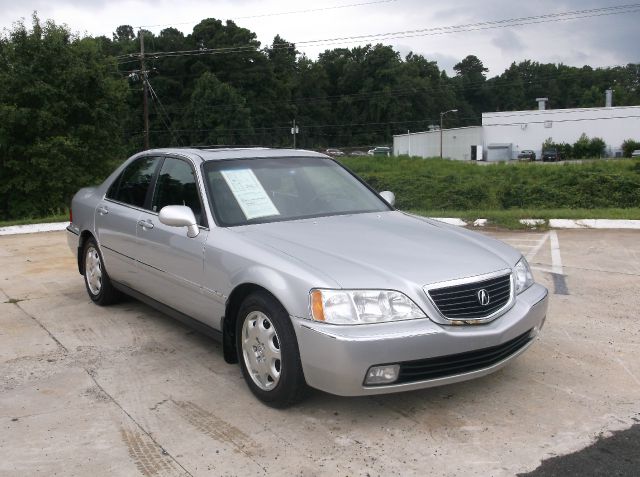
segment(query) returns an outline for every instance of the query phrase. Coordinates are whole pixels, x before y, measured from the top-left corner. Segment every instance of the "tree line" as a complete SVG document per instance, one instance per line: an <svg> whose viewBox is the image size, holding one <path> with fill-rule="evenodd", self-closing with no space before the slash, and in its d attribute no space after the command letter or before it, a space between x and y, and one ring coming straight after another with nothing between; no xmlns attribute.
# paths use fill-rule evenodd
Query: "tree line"
<svg viewBox="0 0 640 477"><path fill-rule="evenodd" d="M529 61L514 63L501 74L490 78L481 60L471 54L454 66L455 75L448 75L437 63L417 53L402 54L383 44L327 49L314 60L300 53L280 35L264 48L251 31L232 22L205 18L187 35L175 28L165 28L157 34L123 25L116 28L112 36L80 36L50 21L43 22L34 15L30 27L20 22L0 38L0 219L47 214L61 210L79 186L101 180L118 161L143 148L142 80L145 76L149 83L150 147L197 145L242 145L291 146L291 120L299 124L298 147L308 148L372 146L391 143L393 134L425 130L438 123L440 112L457 108L458 114L446 116L445 128L481 124L481 112L534 109L536 96L550 97L550 108L604 106L604 91L613 86L616 105L640 105L640 63L606 68L578 67ZM140 67L140 34L145 43L145 72Z"/></svg>

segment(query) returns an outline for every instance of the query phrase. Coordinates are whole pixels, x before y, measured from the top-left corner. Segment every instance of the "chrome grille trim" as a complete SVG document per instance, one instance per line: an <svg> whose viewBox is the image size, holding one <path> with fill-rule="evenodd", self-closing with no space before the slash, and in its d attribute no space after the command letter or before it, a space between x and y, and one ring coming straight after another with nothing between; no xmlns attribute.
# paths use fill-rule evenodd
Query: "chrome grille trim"
<svg viewBox="0 0 640 477"><path fill-rule="evenodd" d="M422 287L430 303L437 312L439 318L446 323L455 324L476 324L485 323L493 320L511 308L515 302L515 280L511 269L503 269L491 273L430 284ZM491 290L490 295L492 300L499 300L497 308L487 305L488 314L478 314L477 302L469 296L471 287L482 287L482 282L487 282L487 288ZM440 291L438 297L434 298L431 293L444 289L451 289L451 291ZM448 303L445 311L441 310L437 303L444 306L443 302ZM473 312L463 312L465 308L476 308ZM506 283L501 283L499 278L507 278ZM451 309L453 304L457 305L454 313ZM446 316L453 313L454 317ZM506 293L507 299L503 300Z"/></svg>

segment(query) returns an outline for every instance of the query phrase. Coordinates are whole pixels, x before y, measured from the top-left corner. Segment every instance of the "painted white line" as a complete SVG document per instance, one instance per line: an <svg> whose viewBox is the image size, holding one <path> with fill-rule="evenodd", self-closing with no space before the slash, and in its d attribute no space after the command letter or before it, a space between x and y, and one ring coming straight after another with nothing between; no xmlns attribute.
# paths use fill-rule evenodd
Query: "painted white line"
<svg viewBox="0 0 640 477"><path fill-rule="evenodd" d="M616 360L631 377L639 386L640 384L640 380L634 375L620 358L616 356L613 356Z"/></svg>
<svg viewBox="0 0 640 477"><path fill-rule="evenodd" d="M544 244L547 240L550 235L549 231L541 237L533 248L527 253L526 257L527 261L532 261L532 260L537 254L541 249Z"/></svg>
<svg viewBox="0 0 640 477"><path fill-rule="evenodd" d="M578 229L582 228L599 229L640 229L640 220L587 219L574 220L566 219L549 219L549 226L552 228L563 228Z"/></svg>
<svg viewBox="0 0 640 477"><path fill-rule="evenodd" d="M539 265L531 265L530 263L530 268L533 270L541 271L543 272L552 273L552 271L550 267Z"/></svg>
<svg viewBox="0 0 640 477"><path fill-rule="evenodd" d="M552 266L552 272L559 275L563 275L563 270L562 261L560 253L560 249L558 237L556 231L553 230L549 232L551 252Z"/></svg>
<svg viewBox="0 0 640 477"><path fill-rule="evenodd" d="M32 224L26 225L21 225L2 227L0 229L0 235L5 235L26 234L44 232L65 230L69 223L70 222L60 222L58 223Z"/></svg>
<svg viewBox="0 0 640 477"><path fill-rule="evenodd" d="M536 244L540 241L541 235L537 234L535 239L525 239L514 237L508 237L504 239L505 241L514 242L530 243L532 242Z"/></svg>

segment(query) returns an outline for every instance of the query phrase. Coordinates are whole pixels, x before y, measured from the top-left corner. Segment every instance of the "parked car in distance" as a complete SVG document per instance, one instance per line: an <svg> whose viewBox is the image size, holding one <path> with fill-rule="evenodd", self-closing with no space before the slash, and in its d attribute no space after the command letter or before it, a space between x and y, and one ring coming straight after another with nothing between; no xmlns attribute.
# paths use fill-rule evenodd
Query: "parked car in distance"
<svg viewBox="0 0 640 477"><path fill-rule="evenodd" d="M518 160L523 161L535 161L536 159L536 155L534 151L532 150L522 150L518 155Z"/></svg>
<svg viewBox="0 0 640 477"><path fill-rule="evenodd" d="M238 364L250 390L262 403L281 408L300 400L307 386L342 396L360 396L412 390L478 378L500 369L531 346L542 327L547 314L547 290L534 280L524 255L507 244L471 231L393 209L394 195L387 191L378 193L332 158L312 151L256 148L208 150L179 148L148 150L130 157L99 186L81 189L72 200L72 218L66 236L91 301L102 306L116 302L122 293L136 298L220 340L225 361Z"/></svg>
<svg viewBox="0 0 640 477"><path fill-rule="evenodd" d="M349 153L350 156L366 156L367 154L366 152L358 150L357 150Z"/></svg>
<svg viewBox="0 0 640 477"><path fill-rule="evenodd" d="M342 151L338 149L332 148L330 148L325 150L325 154L329 155L333 157L341 157L345 155L346 154Z"/></svg>
<svg viewBox="0 0 640 477"><path fill-rule="evenodd" d="M631 155L632 158L639 157L640 157L640 149L638 150L634 150Z"/></svg>
<svg viewBox="0 0 640 477"><path fill-rule="evenodd" d="M383 146L379 146L369 150L367 154L371 156L383 156L390 157L392 152L390 147Z"/></svg>
<svg viewBox="0 0 640 477"><path fill-rule="evenodd" d="M546 149L542 151L542 161L545 162L550 162L548 161L555 162L559 161L563 158L562 157L560 153L561 152L556 149Z"/></svg>
<svg viewBox="0 0 640 477"><path fill-rule="evenodd" d="M561 160L561 155L560 153L557 149L553 148L551 149L547 149L543 150L542 154L542 158L541 156L543 162L551 161L556 162L560 160Z"/></svg>

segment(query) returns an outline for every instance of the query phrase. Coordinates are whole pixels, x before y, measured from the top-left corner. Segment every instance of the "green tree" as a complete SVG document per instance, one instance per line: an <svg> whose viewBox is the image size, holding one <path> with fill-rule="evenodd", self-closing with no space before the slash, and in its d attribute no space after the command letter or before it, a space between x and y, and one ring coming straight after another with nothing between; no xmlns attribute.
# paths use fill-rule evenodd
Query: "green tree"
<svg viewBox="0 0 640 477"><path fill-rule="evenodd" d="M99 42L91 38L77 38L66 28L49 21L43 25L34 13L31 30L20 22L0 40L0 171L0 217L5 219L48 214L68 207L71 197L79 188L102 180L122 154L122 136L121 121L127 84L114 75L115 63L101 51Z"/></svg>
<svg viewBox="0 0 640 477"><path fill-rule="evenodd" d="M253 134L251 126L250 113L245 101L241 94L230 85L222 82L212 73L206 72L197 80L188 108L185 125L192 145L230 145L247 143L245 139Z"/></svg>
<svg viewBox="0 0 640 477"><path fill-rule="evenodd" d="M640 150L640 141L637 141L632 139L628 139L623 142L622 146L623 154L624 157L631 157L632 153L636 150Z"/></svg>

